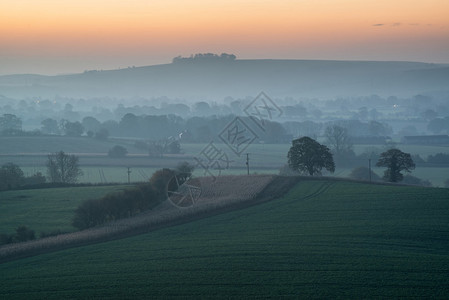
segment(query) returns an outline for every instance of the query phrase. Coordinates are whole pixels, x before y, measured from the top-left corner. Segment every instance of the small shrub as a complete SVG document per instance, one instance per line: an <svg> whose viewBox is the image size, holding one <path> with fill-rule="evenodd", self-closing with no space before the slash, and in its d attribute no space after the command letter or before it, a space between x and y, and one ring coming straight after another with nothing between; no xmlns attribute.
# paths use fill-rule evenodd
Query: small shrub
<svg viewBox="0 0 449 300"><path fill-rule="evenodd" d="M184 183L192 174L195 168L195 166L185 161L178 163L178 164L175 169L175 172L179 180L181 181L180 184Z"/></svg>
<svg viewBox="0 0 449 300"><path fill-rule="evenodd" d="M122 146L118 145L116 145L108 151L108 156L114 158L121 158L126 156L128 152L126 148Z"/></svg>
<svg viewBox="0 0 449 300"><path fill-rule="evenodd" d="M38 172L28 177L25 177L24 180L24 185L40 185L45 183L46 181L46 177L40 172Z"/></svg>
<svg viewBox="0 0 449 300"><path fill-rule="evenodd" d="M17 228L16 229L16 233L13 238L13 240L18 242L22 242L35 239L35 232L27 227L27 226L22 225Z"/></svg>
<svg viewBox="0 0 449 300"><path fill-rule="evenodd" d="M156 192L160 201L165 200L168 184L170 180L176 173L175 171L170 169L165 168L155 172L150 179L150 183Z"/></svg>

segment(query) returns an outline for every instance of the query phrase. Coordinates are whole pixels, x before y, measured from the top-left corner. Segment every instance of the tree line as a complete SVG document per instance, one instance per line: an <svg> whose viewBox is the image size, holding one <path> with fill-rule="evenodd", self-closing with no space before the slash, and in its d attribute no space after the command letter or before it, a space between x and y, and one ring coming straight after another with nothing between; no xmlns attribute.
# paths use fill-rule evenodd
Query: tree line
<svg viewBox="0 0 449 300"><path fill-rule="evenodd" d="M235 114L199 116L184 118L177 114L155 115L139 114L127 112L118 120L107 120L103 122L91 116L86 116L80 121L70 121L64 118L59 120L48 118L42 120L40 129L29 132L22 131L20 118L11 114L4 123L4 131L0 125L0 134L7 135L36 135L40 134L53 135L62 135L76 137L85 136L101 140L107 139L109 136L141 138L154 141L181 136L185 142L194 143L209 142L228 124L235 118ZM345 120L323 123L311 121L289 121L281 123L276 121L264 120L264 132L257 132L265 143L283 143L290 142L293 137L308 136L315 138L323 135L328 127L336 125L347 129L349 135L353 137L359 136L370 137L387 137L393 130L386 124L376 121L362 122L358 120ZM201 109L206 111L210 109L208 104L204 102L205 108ZM250 125L251 121L246 117L241 118ZM255 130L258 130L256 125Z"/></svg>

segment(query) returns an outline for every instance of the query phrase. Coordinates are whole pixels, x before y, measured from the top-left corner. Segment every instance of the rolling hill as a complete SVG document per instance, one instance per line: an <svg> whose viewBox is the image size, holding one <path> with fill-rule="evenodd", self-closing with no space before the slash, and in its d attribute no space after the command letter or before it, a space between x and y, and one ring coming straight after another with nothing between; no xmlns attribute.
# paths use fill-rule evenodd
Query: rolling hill
<svg viewBox="0 0 449 300"><path fill-rule="evenodd" d="M62 96L67 97L134 97L138 96L148 98L164 96L175 98L194 100L221 100L227 96L237 97L256 96L261 90L275 97L325 97L370 95L375 94L387 96L409 96L429 92L448 92L449 70L448 65L411 62L340 61L288 60L236 60L225 62L186 62L104 71L87 71L81 74L50 76L28 75L14 75L0 76L0 95L8 97L31 97L35 96L48 97Z"/></svg>
<svg viewBox="0 0 449 300"><path fill-rule="evenodd" d="M239 298L283 297L306 298L445 298L449 292L449 225L449 189L378 185L319 179L301 181L283 197L261 204L129 238L51 253L0 264L2 279L0 283L0 297L10 299L18 298L79 299L93 298L126 299L206 297Z"/></svg>

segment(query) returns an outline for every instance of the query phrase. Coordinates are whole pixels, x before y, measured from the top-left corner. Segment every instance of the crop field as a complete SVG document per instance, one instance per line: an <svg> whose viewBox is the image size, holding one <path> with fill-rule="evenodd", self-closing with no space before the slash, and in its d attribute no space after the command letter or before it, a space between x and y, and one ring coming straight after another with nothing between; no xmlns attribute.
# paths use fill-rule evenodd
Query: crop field
<svg viewBox="0 0 449 300"><path fill-rule="evenodd" d="M291 297L316 298L446 298L449 292L449 189L392 186L323 180L303 180L282 198L240 210L219 215L125 239L61 251L0 264L0 298L8 299L39 298L55 299L68 298L72 299L103 298L129 299L157 297L213 297L232 298Z"/></svg>
<svg viewBox="0 0 449 300"><path fill-rule="evenodd" d="M19 225L24 225L35 231L37 235L41 232L50 232L56 230L67 232L75 231L75 229L71 224L75 210L81 202L87 199L100 197L110 192L123 190L126 186L122 185L120 186L103 186L81 187L57 188L25 190L5 191L0 192L0 233L12 234Z"/></svg>
<svg viewBox="0 0 449 300"><path fill-rule="evenodd" d="M14 243L6 245L0 248L0 260L7 260L13 257L47 252L88 243L97 243L103 241L144 233L154 229L202 218L205 216L219 213L225 210L233 210L267 200L265 196L261 199L257 197L263 189L273 181L274 177L269 175L260 175L256 176L222 176L215 178L208 177L196 178L188 181L189 188L176 190L176 194L171 193L168 200L146 211L132 217L121 219L81 231L67 233L42 239L34 240L23 243ZM294 178L280 182L278 177L275 189L277 195L296 182Z"/></svg>

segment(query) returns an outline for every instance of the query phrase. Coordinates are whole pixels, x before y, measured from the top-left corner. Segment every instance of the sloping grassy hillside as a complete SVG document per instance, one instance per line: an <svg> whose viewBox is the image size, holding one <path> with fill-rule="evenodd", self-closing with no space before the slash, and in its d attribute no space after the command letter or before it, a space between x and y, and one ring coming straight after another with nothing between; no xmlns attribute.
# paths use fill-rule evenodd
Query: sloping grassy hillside
<svg viewBox="0 0 449 300"><path fill-rule="evenodd" d="M151 95L155 97L165 96L170 98L191 99L205 98L217 101L229 96L243 98L256 92L264 90L280 97L298 97L329 98L337 95L344 96L377 94L382 95L415 95L425 91L447 91L448 70L446 65L409 62L355 61L307 60L249 59L243 60L238 59L231 62L210 62L165 64L106 71L92 71L79 74L52 76L18 75L0 76L0 88L4 97L25 98L37 95L51 99L56 95L75 98L86 98L110 96L116 98L131 98L136 95Z"/></svg>
<svg viewBox="0 0 449 300"><path fill-rule="evenodd" d="M248 208L126 239L62 251L1 264L0 298L53 298L109 298L127 299L161 297L249 297L285 296L323 298L389 298L394 297L445 298L449 293L449 190L412 187L381 186L346 182L316 181L302 181L283 198Z"/></svg>

